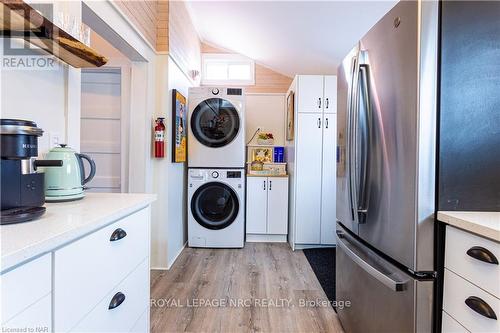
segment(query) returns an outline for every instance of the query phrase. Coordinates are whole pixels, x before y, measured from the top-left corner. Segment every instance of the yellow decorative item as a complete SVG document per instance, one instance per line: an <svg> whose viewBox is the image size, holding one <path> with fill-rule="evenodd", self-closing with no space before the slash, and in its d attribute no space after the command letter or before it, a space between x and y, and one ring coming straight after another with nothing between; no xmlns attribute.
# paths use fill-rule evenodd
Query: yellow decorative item
<svg viewBox="0 0 500 333"><path fill-rule="evenodd" d="M254 171L262 171L263 169L264 163L259 161L253 161L251 164L251 170Z"/></svg>
<svg viewBox="0 0 500 333"><path fill-rule="evenodd" d="M271 148L255 148L254 150L253 148L252 159L253 161L266 162L272 162L273 160L273 149Z"/></svg>

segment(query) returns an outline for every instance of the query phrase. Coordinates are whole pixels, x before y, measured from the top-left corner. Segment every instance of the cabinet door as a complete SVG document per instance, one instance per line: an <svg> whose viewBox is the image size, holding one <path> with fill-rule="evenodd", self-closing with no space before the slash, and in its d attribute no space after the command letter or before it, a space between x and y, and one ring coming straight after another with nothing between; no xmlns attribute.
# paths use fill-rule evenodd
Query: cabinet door
<svg viewBox="0 0 500 333"><path fill-rule="evenodd" d="M298 114L297 131L296 181L295 214L295 234L296 243L305 244L320 244L321 196L321 180L322 138L322 113Z"/></svg>
<svg viewBox="0 0 500 333"><path fill-rule="evenodd" d="M319 75L300 75L298 78L297 99L298 104L298 112L300 113L323 112L323 107L324 103L323 98L323 76Z"/></svg>
<svg viewBox="0 0 500 333"><path fill-rule="evenodd" d="M288 226L288 177L268 177L268 199L267 222L267 234L287 234Z"/></svg>
<svg viewBox="0 0 500 333"><path fill-rule="evenodd" d="M246 232L253 234L265 234L267 230L267 177L247 177L247 193L246 226Z"/></svg>
<svg viewBox="0 0 500 333"><path fill-rule="evenodd" d="M337 77L332 75L324 76L324 113L336 113L337 100L336 95L337 97Z"/></svg>
<svg viewBox="0 0 500 333"><path fill-rule="evenodd" d="M328 114L324 113L323 140L322 163L322 187L321 222L321 244L335 244L336 216L336 130L336 114Z"/></svg>

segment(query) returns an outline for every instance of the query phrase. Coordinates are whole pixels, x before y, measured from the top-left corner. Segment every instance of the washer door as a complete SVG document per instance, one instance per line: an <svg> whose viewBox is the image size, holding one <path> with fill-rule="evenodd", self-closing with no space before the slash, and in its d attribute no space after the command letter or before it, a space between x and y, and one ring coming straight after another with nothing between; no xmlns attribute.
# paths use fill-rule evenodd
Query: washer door
<svg viewBox="0 0 500 333"><path fill-rule="evenodd" d="M238 133L240 128L240 119L236 108L227 100L219 98L211 98L203 101L197 105L192 114L191 119L191 129L193 134L200 143L206 146L216 148L225 146L234 140Z"/></svg>
<svg viewBox="0 0 500 333"><path fill-rule="evenodd" d="M196 190L191 199L191 207L192 215L199 224L208 229L217 230L224 229L233 223L237 216L239 211L239 203L237 195L230 187L225 184L218 182L212 182L210 183L206 183Z"/></svg>

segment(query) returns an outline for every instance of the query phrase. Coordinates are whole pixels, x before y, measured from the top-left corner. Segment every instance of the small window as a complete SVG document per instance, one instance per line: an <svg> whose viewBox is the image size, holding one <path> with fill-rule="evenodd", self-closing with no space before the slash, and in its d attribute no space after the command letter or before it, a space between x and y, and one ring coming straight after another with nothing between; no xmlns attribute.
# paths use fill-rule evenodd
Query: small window
<svg viewBox="0 0 500 333"><path fill-rule="evenodd" d="M242 85L255 85L254 74L254 61L243 56L234 54L202 54L202 84L223 85L233 84Z"/></svg>

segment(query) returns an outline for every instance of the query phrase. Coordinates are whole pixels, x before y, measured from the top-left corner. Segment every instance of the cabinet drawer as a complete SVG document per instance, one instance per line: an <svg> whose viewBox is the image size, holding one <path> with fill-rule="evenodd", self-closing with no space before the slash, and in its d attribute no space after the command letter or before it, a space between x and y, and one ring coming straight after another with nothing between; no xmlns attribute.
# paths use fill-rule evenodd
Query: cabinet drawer
<svg viewBox="0 0 500 333"><path fill-rule="evenodd" d="M52 298L50 293L14 317L2 325L2 332L52 332L51 323L51 306Z"/></svg>
<svg viewBox="0 0 500 333"><path fill-rule="evenodd" d="M454 319L445 312L443 310L442 315L442 333L467 333L469 332Z"/></svg>
<svg viewBox="0 0 500 333"><path fill-rule="evenodd" d="M74 332L127 332L132 330L149 305L149 266L147 258L121 283L103 298L101 302L80 322L71 330ZM122 303L112 309L109 309L112 299L118 293L122 293L125 297Z"/></svg>
<svg viewBox="0 0 500 333"><path fill-rule="evenodd" d="M20 266L0 276L1 294L1 313L2 323L6 322L51 292L51 254L47 254Z"/></svg>
<svg viewBox="0 0 500 333"><path fill-rule="evenodd" d="M451 317L455 318L468 330L472 332L500 332L500 325L499 321L500 311L500 300L445 268L444 281L444 293L443 308ZM483 301L492 309L498 320L488 318L472 309L464 302L472 297L477 297Z"/></svg>
<svg viewBox="0 0 500 333"><path fill-rule="evenodd" d="M496 261L500 261L500 244L447 225L446 230L445 267L495 296L500 298L500 266L497 264L493 264L482 261L472 257L484 255L488 252L496 257ZM466 254L470 249L471 255Z"/></svg>
<svg viewBox="0 0 500 333"><path fill-rule="evenodd" d="M68 331L72 328L140 263L149 255L149 207L135 213L62 248L55 252L54 264L55 268L54 275L55 282L54 313L55 318L54 325L56 331ZM111 241L112 235L116 235L120 228L123 231L118 239Z"/></svg>
<svg viewBox="0 0 500 333"><path fill-rule="evenodd" d="M149 316L150 312L146 309L141 316L134 325L130 332L138 333L142 333L149 332Z"/></svg>

